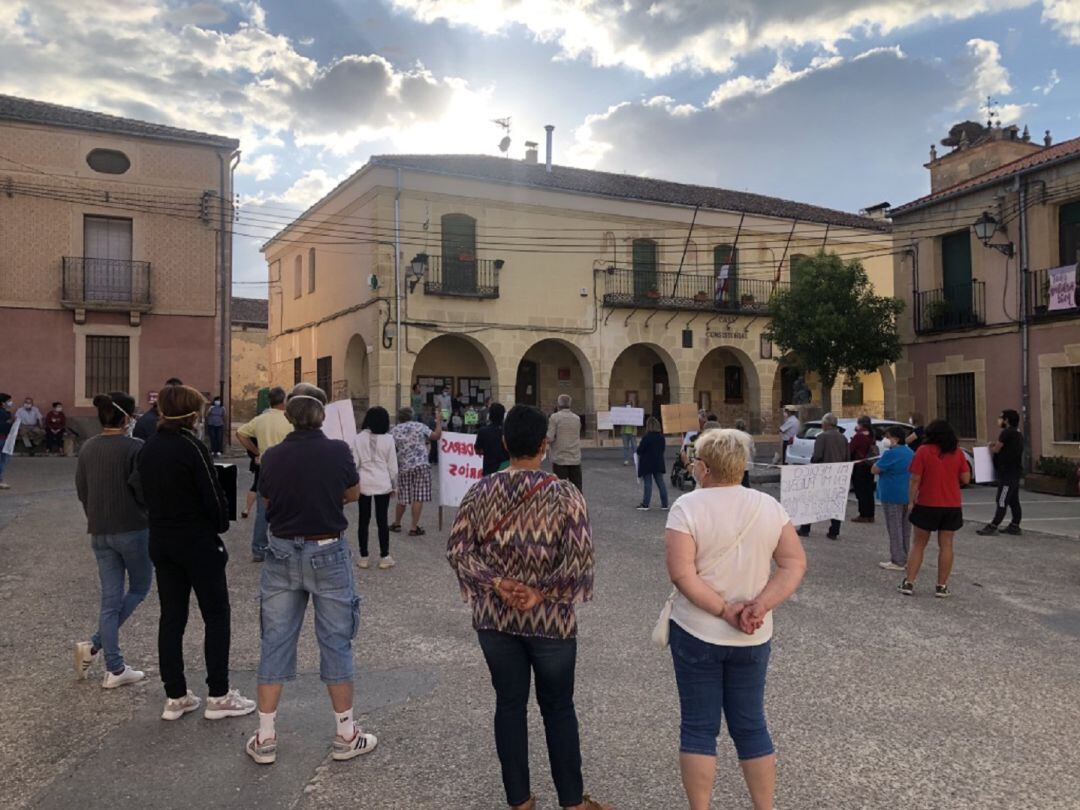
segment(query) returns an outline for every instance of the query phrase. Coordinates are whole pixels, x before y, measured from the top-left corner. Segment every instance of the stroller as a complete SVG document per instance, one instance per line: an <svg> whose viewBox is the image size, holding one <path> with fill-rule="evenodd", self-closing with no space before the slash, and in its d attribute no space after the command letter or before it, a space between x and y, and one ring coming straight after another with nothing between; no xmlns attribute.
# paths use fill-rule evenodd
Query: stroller
<svg viewBox="0 0 1080 810"><path fill-rule="evenodd" d="M696 487L696 482L690 471L682 462L681 458L677 457L672 467L670 479L672 485L677 491L686 492L693 491Z"/></svg>

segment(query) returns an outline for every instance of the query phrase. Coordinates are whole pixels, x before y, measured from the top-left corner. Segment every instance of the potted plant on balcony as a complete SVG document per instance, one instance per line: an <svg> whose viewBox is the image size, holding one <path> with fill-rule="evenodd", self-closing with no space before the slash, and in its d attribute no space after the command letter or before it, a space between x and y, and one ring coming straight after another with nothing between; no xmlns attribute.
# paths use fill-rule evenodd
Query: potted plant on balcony
<svg viewBox="0 0 1080 810"><path fill-rule="evenodd" d="M704 290L700 290L694 295L694 300L700 302L706 302L710 301L710 296L708 292Z"/></svg>
<svg viewBox="0 0 1080 810"><path fill-rule="evenodd" d="M647 299L654 300L658 300L660 297L660 291L654 288L646 291L644 295Z"/></svg>
<svg viewBox="0 0 1080 810"><path fill-rule="evenodd" d="M743 309L755 309L755 298L753 294L745 293L740 296L740 304Z"/></svg>
<svg viewBox="0 0 1080 810"><path fill-rule="evenodd" d="M1036 471L1025 476L1025 488L1031 491L1057 495L1075 497L1079 495L1078 488L1080 484L1080 461L1062 456L1040 457L1036 463Z"/></svg>
<svg viewBox="0 0 1080 810"><path fill-rule="evenodd" d="M931 326L933 328L943 328L950 311L950 305L948 301L944 299L936 299L926 304L923 309L925 317L924 324Z"/></svg>

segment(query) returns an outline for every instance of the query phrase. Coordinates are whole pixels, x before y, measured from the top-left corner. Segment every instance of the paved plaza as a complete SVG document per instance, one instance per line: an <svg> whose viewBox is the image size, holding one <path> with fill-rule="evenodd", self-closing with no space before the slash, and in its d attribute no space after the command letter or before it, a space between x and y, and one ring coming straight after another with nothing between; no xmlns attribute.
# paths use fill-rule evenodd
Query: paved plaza
<svg viewBox="0 0 1080 810"><path fill-rule="evenodd" d="M394 808L484 809L504 807L491 727L494 696L458 587L444 557L446 534L435 531L435 512L426 514L427 537L392 539L396 570L358 572L364 615L356 649L358 669L357 708L380 742L374 754L345 764L329 760L333 718L321 683L310 617L302 638L299 680L287 687L278 717L279 753L275 766L255 766L241 750L257 719L208 722L199 713L172 724L159 720L163 695L156 664L157 595L155 590L122 631L123 653L149 676L141 684L105 692L97 678L77 683L71 672L71 644L90 635L97 619L98 580L73 482L74 459L15 459L7 469L12 491L0 493L0 605L0 682L0 806L19 808ZM978 538L971 523L958 535L951 601L932 599L934 560L929 558L914 599L896 594L897 576L876 567L887 553L884 525L845 525L839 542L827 541L822 525L806 541L810 568L800 592L778 611L766 708L779 755L778 808L1077 808L1080 800L1080 502L1024 493L1033 502L1028 530L1051 528L1058 533ZM685 808L677 767L678 705L669 653L651 647L648 634L669 587L663 566L663 512L636 513L639 484L613 451L594 451L586 457L585 482L597 552L596 596L580 613L577 703L581 725L587 790L623 810ZM253 697L258 656L258 566L248 562L250 522L240 521L229 532L234 685ZM730 741L723 736L714 807L749 807ZM532 708L533 787L544 810L556 808L538 712ZM204 695L200 619L193 603L186 653L191 687ZM991 492L969 490L968 502L991 500Z"/></svg>

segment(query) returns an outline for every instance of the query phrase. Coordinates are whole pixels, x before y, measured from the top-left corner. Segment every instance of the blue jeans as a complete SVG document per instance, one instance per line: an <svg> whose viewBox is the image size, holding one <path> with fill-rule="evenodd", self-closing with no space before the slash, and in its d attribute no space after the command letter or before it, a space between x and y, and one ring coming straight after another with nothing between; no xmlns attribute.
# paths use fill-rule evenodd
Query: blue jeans
<svg viewBox="0 0 1080 810"><path fill-rule="evenodd" d="M261 654L258 670L258 684L274 684L296 679L297 642L303 625L309 594L313 600L315 632L320 651L320 678L326 684L351 682L354 678L352 642L359 628L360 599L356 593L349 547L344 536L328 541L306 541L302 538L284 539L271 534L261 577L260 600Z"/></svg>
<svg viewBox="0 0 1080 810"><path fill-rule="evenodd" d="M636 447L636 436L633 434L621 433L623 448L624 461L629 462L633 462L633 458Z"/></svg>
<svg viewBox="0 0 1080 810"><path fill-rule="evenodd" d="M494 722L496 745L507 803L513 806L524 803L531 795L528 748L528 704L531 676L535 674L537 700L544 723L549 762L560 805L564 807L580 804L583 800L583 785L578 724L573 700L576 657L576 639L554 639L520 636L492 630L479 630L478 636L496 694L496 706Z"/></svg>
<svg viewBox="0 0 1080 810"><path fill-rule="evenodd" d="M767 728L764 710L764 692L771 642L745 647L717 645L700 640L671 621L669 637L681 707L680 752L715 757L722 715L726 715L728 731L734 743L740 761L771 755L775 751Z"/></svg>
<svg viewBox="0 0 1080 810"><path fill-rule="evenodd" d="M642 505L647 507L650 505L652 492L652 484L654 480L658 488L662 507L668 508L668 495L664 478L665 474L658 472L642 476L643 486L644 487Z"/></svg>
<svg viewBox="0 0 1080 810"><path fill-rule="evenodd" d="M99 626L91 641L94 647L104 651L106 668L113 673L124 671L125 663L119 647L119 629L149 593L153 571L148 549L149 535L147 529L108 535L91 535L91 544L98 566L101 591ZM127 576L127 591L125 594L125 572Z"/></svg>
<svg viewBox="0 0 1080 810"><path fill-rule="evenodd" d="M252 553L253 557L260 558L265 557L268 545L268 524L266 516L265 505L262 496L257 494L256 501L256 511L251 546Z"/></svg>

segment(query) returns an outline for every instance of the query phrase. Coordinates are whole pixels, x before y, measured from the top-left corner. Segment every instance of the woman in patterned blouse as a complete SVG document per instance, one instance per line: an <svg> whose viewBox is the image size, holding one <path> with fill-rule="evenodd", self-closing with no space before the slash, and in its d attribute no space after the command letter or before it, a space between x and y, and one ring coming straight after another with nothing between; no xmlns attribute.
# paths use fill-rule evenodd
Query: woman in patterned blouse
<svg viewBox="0 0 1080 810"><path fill-rule="evenodd" d="M473 621L496 693L495 734L507 802L513 809L531 810L536 804L529 785L527 711L531 676L535 674L537 698L545 726L552 773L561 807L579 810L608 809L583 793L578 726L573 699L577 625L574 604L591 599L594 561L587 508L581 492L539 469L547 449L547 420L538 408L516 405L504 421L504 441L511 458L509 469L483 478L464 496L448 542L448 558L459 579L463 596L472 605Z"/></svg>

